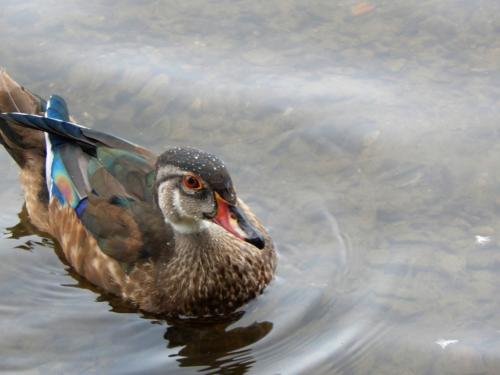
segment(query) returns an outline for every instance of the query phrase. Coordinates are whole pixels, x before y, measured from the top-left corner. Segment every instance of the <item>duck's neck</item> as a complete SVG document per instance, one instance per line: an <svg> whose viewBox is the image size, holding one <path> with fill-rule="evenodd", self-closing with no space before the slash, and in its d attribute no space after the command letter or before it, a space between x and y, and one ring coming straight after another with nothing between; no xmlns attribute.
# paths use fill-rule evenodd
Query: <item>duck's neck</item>
<svg viewBox="0 0 500 375"><path fill-rule="evenodd" d="M195 315L211 312L220 312L240 305L260 292L269 281L272 276L273 262L266 258L272 257L271 251L263 253L253 246L234 237L216 224L210 225L206 229L193 233L175 232L175 249L174 254L166 267L159 270L159 280L166 280L164 294L166 303L174 304Z"/></svg>
<svg viewBox="0 0 500 375"><path fill-rule="evenodd" d="M211 234L207 225L199 225L196 229L192 227L187 228L183 226L179 227L174 227L175 232L176 254L180 256L184 256L191 252L195 253L199 253L201 251L205 251L205 248L210 247L213 241Z"/></svg>
<svg viewBox="0 0 500 375"><path fill-rule="evenodd" d="M222 252L234 252L236 249L226 249L223 245L223 241L221 241L220 237L225 235L224 230L215 224L205 223L199 226L199 230L185 230L187 229L182 227L180 231L175 228L175 257L181 259L186 260L188 259L195 264L202 262L201 266L205 267L217 260L217 255Z"/></svg>

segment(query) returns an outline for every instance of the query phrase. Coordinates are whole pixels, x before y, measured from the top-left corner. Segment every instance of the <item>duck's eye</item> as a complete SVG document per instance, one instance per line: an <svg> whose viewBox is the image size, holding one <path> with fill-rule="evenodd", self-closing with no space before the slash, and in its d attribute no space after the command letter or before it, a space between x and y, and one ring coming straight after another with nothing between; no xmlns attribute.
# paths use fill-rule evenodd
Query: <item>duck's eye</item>
<svg viewBox="0 0 500 375"><path fill-rule="evenodd" d="M183 178L183 183L186 188L193 190L201 190L203 187L203 185L199 178L193 175L185 175Z"/></svg>

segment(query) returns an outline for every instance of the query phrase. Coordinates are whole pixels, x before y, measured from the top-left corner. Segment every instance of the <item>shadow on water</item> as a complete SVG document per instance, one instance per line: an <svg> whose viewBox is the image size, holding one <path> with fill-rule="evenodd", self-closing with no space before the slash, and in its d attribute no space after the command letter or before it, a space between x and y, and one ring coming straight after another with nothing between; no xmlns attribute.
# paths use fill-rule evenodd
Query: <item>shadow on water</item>
<svg viewBox="0 0 500 375"><path fill-rule="evenodd" d="M243 374L249 371L255 362L250 346L263 338L271 332L274 324L266 321L253 323L245 327L230 327L243 317L246 312L240 311L224 316L195 319L169 318L140 311L132 305L113 295L103 292L78 274L69 266L59 245L47 234L38 230L30 222L27 210L24 205L22 209L18 214L19 221L16 225L6 228L5 234L7 238L18 239L35 235L41 240L35 241L29 238L25 243L14 247L23 250L32 251L37 245L54 249L57 256L66 267L66 271L77 282L73 284L64 284L63 286L90 290L97 295L96 302L107 302L111 308L110 311L121 314L140 314L143 319L149 320L153 324L166 324L167 328L163 336L166 342L166 349L179 348L177 353L168 355L177 361L180 367L200 367L199 372L210 374Z"/></svg>

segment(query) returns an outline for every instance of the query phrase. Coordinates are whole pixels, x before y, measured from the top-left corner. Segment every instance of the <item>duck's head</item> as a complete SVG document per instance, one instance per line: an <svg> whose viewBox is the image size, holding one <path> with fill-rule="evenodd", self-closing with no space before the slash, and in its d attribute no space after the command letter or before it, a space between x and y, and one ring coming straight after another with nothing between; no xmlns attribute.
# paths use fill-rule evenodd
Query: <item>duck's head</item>
<svg viewBox="0 0 500 375"><path fill-rule="evenodd" d="M223 162L213 155L193 148L173 148L163 153L157 160L155 179L155 201L165 217L165 221L171 225L176 232L186 234L196 233L206 230L214 223L220 226L234 236L255 246L260 249L264 248L265 242L263 235L250 222L238 204L238 200L229 174Z"/></svg>

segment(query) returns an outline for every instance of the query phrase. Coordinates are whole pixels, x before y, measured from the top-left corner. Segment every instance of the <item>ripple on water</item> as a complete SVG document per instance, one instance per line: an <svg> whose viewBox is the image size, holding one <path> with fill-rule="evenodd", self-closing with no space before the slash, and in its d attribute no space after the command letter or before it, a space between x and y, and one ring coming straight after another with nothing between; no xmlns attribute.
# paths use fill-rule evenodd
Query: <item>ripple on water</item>
<svg viewBox="0 0 500 375"><path fill-rule="evenodd" d="M277 278L262 296L242 308L240 314L220 321L167 321L143 314L90 286L62 263L50 240L33 230L24 219L17 225L16 215L22 203L14 164L2 150L0 265L0 370L9 373L99 373L112 374L201 373L428 374L500 374L500 328L499 160L498 14L499 1L369 2L361 13L354 2L317 1L306 5L296 1L256 2L173 2L153 1L127 2L117 7L115 2L61 1L3 0L0 21L0 61L23 85L44 96L56 92L65 96L74 115L82 124L114 133L160 152L170 146L193 145L223 157L243 198L249 202L270 229L280 252Z"/></svg>

